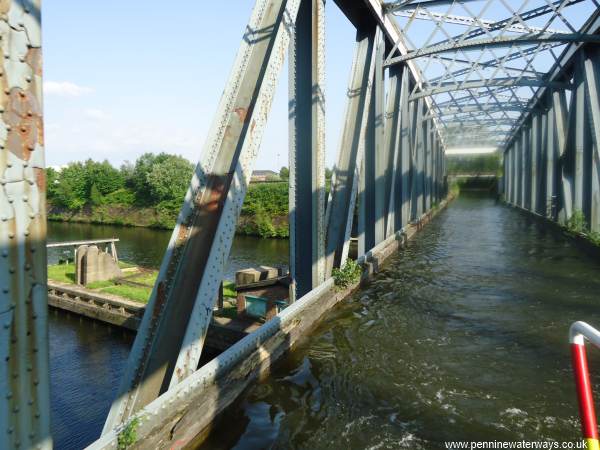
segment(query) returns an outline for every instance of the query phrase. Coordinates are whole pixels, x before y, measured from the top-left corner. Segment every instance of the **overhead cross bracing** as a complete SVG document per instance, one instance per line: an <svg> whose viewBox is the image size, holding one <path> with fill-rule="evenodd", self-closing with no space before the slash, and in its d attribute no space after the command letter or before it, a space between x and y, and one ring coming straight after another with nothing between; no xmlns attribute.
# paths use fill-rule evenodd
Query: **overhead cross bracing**
<svg viewBox="0 0 600 450"><path fill-rule="evenodd" d="M384 9L388 15L393 15L399 26L400 39L388 54L385 63L388 67L412 60L420 74L422 83L414 85L410 95L411 102L426 97L431 105L431 113L446 149L459 141L462 147L480 147L483 139L502 150L535 106L537 92L543 89L572 90L569 80L556 80L553 75L569 62L562 57L568 48L588 43L598 43L600 39L587 25L597 16L600 3L596 0L524 0L518 1L472 0L455 1L443 0L403 0L384 3ZM464 112L470 112L468 122L480 125L477 133L472 132L478 127L469 127L469 131L455 131L454 124L465 119ZM492 124L512 124L510 133L485 132Z"/></svg>

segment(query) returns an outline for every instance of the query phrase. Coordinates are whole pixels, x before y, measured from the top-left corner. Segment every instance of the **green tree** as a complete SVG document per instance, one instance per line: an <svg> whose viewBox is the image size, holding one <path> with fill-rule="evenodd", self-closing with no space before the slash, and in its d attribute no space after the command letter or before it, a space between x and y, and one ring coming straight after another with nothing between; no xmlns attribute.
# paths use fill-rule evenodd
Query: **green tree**
<svg viewBox="0 0 600 450"><path fill-rule="evenodd" d="M104 198L102 194L100 192L96 184L92 184L90 191L90 197L89 195L90 204L95 206L102 205L104 202Z"/></svg>
<svg viewBox="0 0 600 450"><path fill-rule="evenodd" d="M104 195L114 192L124 187L125 181L121 172L115 168L106 160L102 162L96 162L90 159L85 162L84 169L84 175L86 179L88 196L91 201L91 196L92 186L95 186L99 194Z"/></svg>
<svg viewBox="0 0 600 450"><path fill-rule="evenodd" d="M326 168L325 171L325 177L328 181L329 180L331 179L333 175L333 171L329 168Z"/></svg>
<svg viewBox="0 0 600 450"><path fill-rule="evenodd" d="M137 159L134 166L129 169L128 178L126 181L127 186L134 191L137 203L143 205L147 205L151 204L153 200L152 193L152 189L148 181L149 174L151 173L155 165L165 161L170 156L164 152L157 155L150 153L145 153Z"/></svg>
<svg viewBox="0 0 600 450"><path fill-rule="evenodd" d="M287 167L283 166L280 170L279 175L281 180L288 180L289 178L289 170Z"/></svg>
<svg viewBox="0 0 600 450"><path fill-rule="evenodd" d="M54 194L54 202L59 206L65 207L70 210L76 211L82 208L87 202L89 193L87 180L85 174L85 169L83 163L71 163L66 167L62 169L55 184L56 188Z"/></svg>
<svg viewBox="0 0 600 450"><path fill-rule="evenodd" d="M59 180L59 174L56 170L49 166L46 170L46 175L47 197L51 202L55 198L57 187Z"/></svg>
<svg viewBox="0 0 600 450"><path fill-rule="evenodd" d="M151 171L147 174L147 182L152 199L159 202L174 200L182 200L188 188L195 167L186 159L180 156L171 155L167 155L161 162L153 163Z"/></svg>

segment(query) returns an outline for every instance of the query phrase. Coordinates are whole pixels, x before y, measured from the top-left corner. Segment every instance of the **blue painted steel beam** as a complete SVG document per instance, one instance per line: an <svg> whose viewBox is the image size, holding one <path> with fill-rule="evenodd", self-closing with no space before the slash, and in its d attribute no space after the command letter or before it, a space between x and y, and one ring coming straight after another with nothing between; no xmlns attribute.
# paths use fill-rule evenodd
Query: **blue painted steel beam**
<svg viewBox="0 0 600 450"><path fill-rule="evenodd" d="M295 32L290 44L290 112L290 137L289 141L290 175L289 215L290 233L290 272L292 281L290 293L292 299L300 298L323 282L325 278L324 248L325 244L325 140L324 47L325 43L324 28L324 0L302 0L296 21Z"/></svg>

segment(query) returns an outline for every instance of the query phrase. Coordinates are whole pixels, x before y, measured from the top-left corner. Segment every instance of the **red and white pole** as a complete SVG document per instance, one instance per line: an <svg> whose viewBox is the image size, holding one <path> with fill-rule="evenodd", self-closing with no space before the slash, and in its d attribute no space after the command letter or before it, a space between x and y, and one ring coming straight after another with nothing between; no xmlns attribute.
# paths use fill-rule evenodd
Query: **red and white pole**
<svg viewBox="0 0 600 450"><path fill-rule="evenodd" d="M598 429L591 384L589 374L585 344L585 339L587 339L595 345L600 347L600 332L584 322L575 322L570 329L570 341L572 361L579 406L579 411L583 436L586 442L586 448L589 450L600 450L598 438Z"/></svg>

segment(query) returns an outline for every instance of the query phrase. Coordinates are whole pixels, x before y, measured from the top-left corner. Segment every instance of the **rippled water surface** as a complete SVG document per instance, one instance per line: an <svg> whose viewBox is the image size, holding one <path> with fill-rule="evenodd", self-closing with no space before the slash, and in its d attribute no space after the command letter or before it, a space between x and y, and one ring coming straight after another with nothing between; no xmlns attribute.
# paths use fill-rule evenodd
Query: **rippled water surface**
<svg viewBox="0 0 600 450"><path fill-rule="evenodd" d="M388 448L427 449L444 448L444 440L573 440L579 437L576 400L571 373L567 334L570 323L582 319L600 327L600 263L577 248L555 231L548 231L516 211L496 204L492 199L464 194L436 219L363 290L329 314L317 331L281 363L267 380L251 387L237 406L223 418L205 447L246 449L265 448L339 449ZM600 353L591 351L592 371L600 375ZM593 377L594 385L600 386L600 377Z"/></svg>

